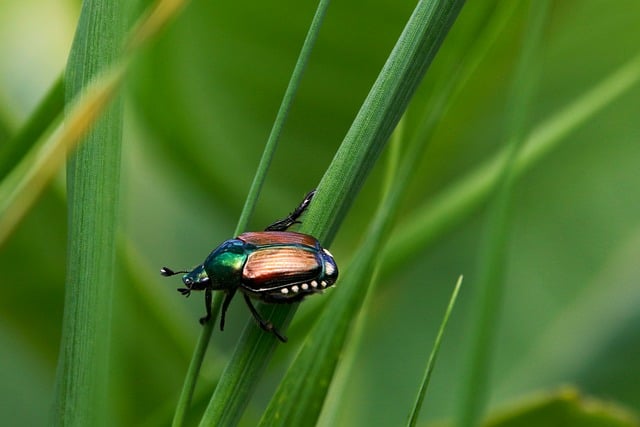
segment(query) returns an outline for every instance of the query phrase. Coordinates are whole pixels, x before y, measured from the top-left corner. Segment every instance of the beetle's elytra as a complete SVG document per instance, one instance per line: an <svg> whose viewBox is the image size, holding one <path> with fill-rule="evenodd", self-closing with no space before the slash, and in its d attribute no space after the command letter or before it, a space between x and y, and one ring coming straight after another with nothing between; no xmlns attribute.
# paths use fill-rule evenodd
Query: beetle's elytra
<svg viewBox="0 0 640 427"><path fill-rule="evenodd" d="M224 242L210 253L204 262L190 271L174 271L166 267L160 269L163 276L183 275L182 279L185 287L177 290L182 294L188 297L192 291L205 291L206 316L199 320L203 324L211 318L212 291L220 290L226 293L222 306L220 324L220 330L224 329L226 311L236 291L240 290L251 313L262 329L272 333L284 343L287 339L270 322L263 319L253 305L250 297L269 303L291 303L301 301L305 296L322 291L336 282L338 275L338 268L332 255L312 236L286 230L296 222L309 205L316 190L309 193L295 210L287 217L274 223L261 232L247 232Z"/></svg>

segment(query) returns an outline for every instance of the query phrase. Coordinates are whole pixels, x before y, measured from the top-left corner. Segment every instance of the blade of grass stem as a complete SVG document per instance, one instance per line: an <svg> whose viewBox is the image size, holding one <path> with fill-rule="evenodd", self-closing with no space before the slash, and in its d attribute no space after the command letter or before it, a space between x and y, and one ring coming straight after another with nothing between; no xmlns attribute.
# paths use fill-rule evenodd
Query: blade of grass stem
<svg viewBox="0 0 640 427"><path fill-rule="evenodd" d="M143 15L134 27L127 41L126 48L127 53L134 53L156 38L159 33L171 22L176 18L184 7L188 4L188 0L159 0L154 3Z"/></svg>
<svg viewBox="0 0 640 427"><path fill-rule="evenodd" d="M416 167L418 157L416 151L424 147L424 143L420 141L410 146L400 165L395 164L400 160L392 155L389 170L393 175L388 174L389 184L383 192L383 198L373 221L366 235L366 242L362 244L357 256L341 283L341 289L349 289L331 298L331 304L326 309L307 337L299 353L278 388L260 422L260 426L301 425L316 425L339 358L343 352L343 346L349 331L351 320L355 318L362 301L367 301L367 291L373 282L377 254L377 250L386 237L385 231L391 227L400 198L399 187L408 182L407 176ZM399 146L402 130L399 126L391 139Z"/></svg>
<svg viewBox="0 0 640 427"><path fill-rule="evenodd" d="M64 85L62 77L59 77L28 119L25 125L21 127L19 131L4 144L0 145L0 179L3 179L21 160L42 136L45 132L60 115L62 113L64 105Z"/></svg>
<svg viewBox="0 0 640 427"><path fill-rule="evenodd" d="M602 360L603 349L607 349L611 344L611 337L620 336L633 324L640 302L640 290L637 279L640 275L640 266L637 262L637 255L640 248L640 221L636 221L616 246L610 248L601 268L593 274L594 278L584 285L572 301L547 322L543 332L538 336L532 338L527 354L512 367L501 374L502 380L496 393L503 397L520 393L523 387L530 389L543 389L566 378L581 378ZM576 330L587 330L590 334L576 334ZM576 360L576 354L581 356Z"/></svg>
<svg viewBox="0 0 640 427"><path fill-rule="evenodd" d="M83 93L67 104L75 106L67 114L65 126L56 133L55 129L61 120L57 112L59 107L58 88L56 84L37 110L36 115L42 114L41 118L31 118L27 123L27 128L20 131L17 137L41 138L40 142L20 140L26 146L32 146L19 163L0 181L0 245L5 241L15 227L62 165L65 152L71 152L79 140L98 118L118 89L133 58L146 41L155 36L165 27L173 16L165 14L150 13L154 20L153 25L146 24L144 19L140 20L132 32L138 34L137 27L146 27L144 40L135 38L130 39L129 45L138 48L128 50L125 55L94 79ZM162 0L157 3L157 9L179 11L176 7L169 8L161 5L167 2L174 4L185 2L174 0ZM42 131L48 125L49 129Z"/></svg>
<svg viewBox="0 0 640 427"><path fill-rule="evenodd" d="M211 320L204 325L201 332L185 377L182 390L177 403L172 422L172 427L177 427L183 425L187 415L195 389L196 383L213 330L217 325L216 320L220 310L223 301L220 297L213 300L211 312L212 316Z"/></svg>
<svg viewBox="0 0 640 427"><path fill-rule="evenodd" d="M538 53L549 4L547 0L531 2L530 19L525 32L520 58L513 80L507 114L507 157L498 179L499 186L496 190L496 198L490 207L487 218L486 235L481 251L479 277L475 294L471 325L471 350L468 354L467 371L458 405L456 425L467 427L478 425L489 395L489 371L499 318L504 287L504 270L510 212L510 198L516 180L515 165L519 149L522 145L528 104L531 98L538 72L536 58Z"/></svg>
<svg viewBox="0 0 640 427"><path fill-rule="evenodd" d="M442 236L468 217L480 207L496 184L507 154L506 149L501 149L493 158L477 167L418 208L416 212L402 222L384 251L382 273L384 277L398 270L424 248L431 246ZM535 127L526 138L514 164L514 172L518 178L529 170L560 144L567 141L566 136L587 121L633 87L640 79L640 55L637 55L614 71L591 89L571 103Z"/></svg>
<svg viewBox="0 0 640 427"><path fill-rule="evenodd" d="M260 425L315 425L321 410L348 335L352 321L356 318L363 301L367 301L367 291L374 285L373 276L381 248L387 238L398 210L401 199L410 177L416 169L420 155L426 145L426 140L414 140L403 157L402 163L387 195L379 207L352 264L336 289L332 293L332 299L307 337L294 361L281 382L262 419Z"/></svg>
<svg viewBox="0 0 640 427"><path fill-rule="evenodd" d="M83 139L83 143L70 155L67 168L67 187L69 215L68 252L63 328L57 371L56 388L52 423L56 425L105 425L108 356L111 326L111 311L115 258L116 227L119 208L120 160L123 116L121 102L112 102ZM119 1L104 3L94 0L88 0L83 5L67 68L65 83L65 97L70 103L91 83L93 78L113 64L120 55L120 47L124 38L124 3Z"/></svg>
<svg viewBox="0 0 640 427"><path fill-rule="evenodd" d="M401 154L404 136L404 115L393 132L390 141L386 167L383 188L381 192L381 203L388 195L392 188L393 183L401 163ZM360 314L354 323L352 335L353 339L349 340L350 344L342 356L341 361L341 366L352 364L355 353L354 349L358 348L358 343L353 341L359 341L363 324L362 319L364 314ZM322 425L319 423L324 423L324 425L336 425L331 419L328 423L324 420L331 417L335 413L331 412L329 416L325 417L327 402L322 409L322 417L318 419L316 425ZM313 324L313 320L320 316L322 309L318 308L310 317L305 317L306 321L301 322L307 326ZM277 399L275 397L272 404L269 408L271 410L275 409L279 419L282 412L282 408L279 402L275 403ZM260 422L264 424L275 422L277 426L281 420L274 421L274 416L265 414ZM331 402L336 401L340 401L340 393L332 393L326 398ZM346 376L336 376L333 382L339 381L343 382L347 380ZM363 312L367 306L370 298L368 293L363 305ZM375 282L376 273L373 273L373 277ZM335 389L335 385L332 385L332 389ZM312 421L307 417L307 421ZM342 390L343 386L338 388ZM283 420L288 417L282 417Z"/></svg>
<svg viewBox="0 0 640 427"><path fill-rule="evenodd" d="M329 246L348 208L401 116L464 2L450 1L419 2L410 19L332 162L320 183L314 200L311 204L300 231L316 236L325 246ZM271 356L276 343L274 337L264 333L253 324L248 324L229 364L223 374L200 425L232 425L237 423L253 389ZM294 305L285 307L261 307L263 316L267 317L282 329L288 324L296 309Z"/></svg>
<svg viewBox="0 0 640 427"><path fill-rule="evenodd" d="M514 5L510 3L500 3L492 15L489 22L479 27L479 32L470 37L470 46L462 50L465 55L454 68L452 73L448 73L448 78L440 85L436 87L437 92L427 101L422 114L423 118L417 121L421 124L413 136L413 144L424 141L423 152L438 125L442 116L444 116L455 99L487 53L508 21L514 10ZM334 425L336 421L337 407L340 403L344 384L332 384L331 395L324 407L320 421L321 425L325 426ZM345 355L342 360L334 382L347 374L341 376L340 371L349 372L350 358L357 350L358 344L357 334L355 339L350 339L344 350ZM360 318L364 316L368 302L368 297L360 314ZM374 276L379 278L378 273Z"/></svg>
<svg viewBox="0 0 640 427"><path fill-rule="evenodd" d="M266 178L267 171L277 148L278 141L285 123L296 93L298 89L305 69L308 63L311 53L316 41L330 2L329 0L320 0L305 39L278 111L257 170L253 180L235 232L236 236L246 229L249 219L253 212L257 201L258 195Z"/></svg>
<svg viewBox="0 0 640 427"><path fill-rule="evenodd" d="M421 409L433 369L434 369L442 338L448 322L449 318L454 306L464 277L461 275L456 283L436 337L433 348L429 356L427 364L421 385L409 419L408 426L413 427L415 426Z"/></svg>
<svg viewBox="0 0 640 427"><path fill-rule="evenodd" d="M329 0L320 0L305 39L281 103L251 186L235 230L234 235L238 235L246 229L250 217L253 212L261 189L273 157L277 148L278 141L302 78L305 69L316 41L330 2ZM196 384L199 371L213 329L206 327L201 332L198 348L194 353L178 402L177 409L173 421L173 427L183 426L187 414L186 410L190 405L191 397ZM216 307L220 307L224 297L224 293L217 293L214 297L213 303ZM212 311L212 315L209 325L215 324L217 320L218 310Z"/></svg>
<svg viewBox="0 0 640 427"><path fill-rule="evenodd" d="M512 16L516 4L512 2L500 2L493 12L489 21L484 23L478 27L478 33L474 33L469 38L472 42L459 50L465 54L451 72L447 73L448 78L435 87L434 96L429 98L422 109L422 117L417 121L421 124L412 136L412 140L427 141L431 138L440 122L463 89L468 80L474 73ZM304 319L299 319L301 323L306 324L305 319L316 318L323 305L319 305L316 310L305 312ZM396 171L398 165L388 168L385 185L390 186L392 182L390 170ZM337 388L333 387L332 396ZM355 347L351 343L348 348ZM395 130L394 137L398 134Z"/></svg>
<svg viewBox="0 0 640 427"><path fill-rule="evenodd" d="M52 425L104 425L106 421L106 393L111 306L118 212L118 198L123 114L121 102L114 102L107 106L107 101L114 96L132 59L132 51L122 55L122 48L125 37L125 2L103 2L96 0L87 0L83 4L79 23L68 63L65 79L66 98L69 105L74 105L77 100L94 108L84 112L85 126L75 130L74 142L83 135L83 144L70 154L67 171L69 214L69 249L63 327L52 415ZM94 97L87 95L87 88L104 87L105 75L110 76L108 90L101 92L103 103L96 105ZM76 108L69 108L68 117L76 119Z"/></svg>
<svg viewBox="0 0 640 427"><path fill-rule="evenodd" d="M88 88L84 95L68 113L64 127L57 132L33 146L31 150L0 184L0 245L4 243L12 231L62 165L65 158L65 154L73 150L87 130L95 121L114 96L123 78L124 72L123 67L115 67Z"/></svg>

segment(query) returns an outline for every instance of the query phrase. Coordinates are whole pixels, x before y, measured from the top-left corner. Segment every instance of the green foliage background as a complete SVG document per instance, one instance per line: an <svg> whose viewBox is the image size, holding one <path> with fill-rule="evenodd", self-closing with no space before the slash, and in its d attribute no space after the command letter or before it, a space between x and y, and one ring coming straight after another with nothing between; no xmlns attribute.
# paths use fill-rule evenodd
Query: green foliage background
<svg viewBox="0 0 640 427"><path fill-rule="evenodd" d="M192 2L161 37L135 63L126 88L126 114L123 156L121 239L113 317L110 404L113 425L168 425L199 330L197 320L204 308L200 297L183 300L174 290L178 283L158 276L159 266L188 267L200 262L213 247L231 235L316 4L287 0L282 2ZM636 188L640 178L640 127L638 123L640 87L636 85L570 134L517 183L514 196L514 218L509 247L505 298L492 373L492 405L500 406L529 394L572 383L585 393L638 410L639 406L640 355L640 201ZM462 273L466 280L447 332L421 417L425 421L451 417L459 391L484 211L479 211L435 244L415 252L384 274L363 320L359 345L335 414L341 425L400 425L405 422L454 281ZM366 2L332 2L250 227L258 230L289 212L306 192L318 183L415 5L413 1L377 0ZM63 307L66 242L66 204L60 179L51 186L0 250L0 419L4 425L40 425L46 422L51 404ZM416 209L486 159L490 159L505 140L505 102L528 7L519 4L494 45L438 127L403 204L399 225L411 220ZM638 55L640 4L631 0L554 2L545 35L540 80L528 123L531 130ZM0 4L0 144L15 132L63 69L79 9L77 2L7 1ZM494 2L467 2L405 118L405 133L416 129L426 97L445 80L469 35L490 16ZM330 293L303 303L289 331L290 344L280 346L242 422L255 425L320 306L331 299ZM381 196L384 160L368 179L330 249L342 266L347 266ZM224 334L215 331L195 403L202 408L249 314L239 298L231 306Z"/></svg>

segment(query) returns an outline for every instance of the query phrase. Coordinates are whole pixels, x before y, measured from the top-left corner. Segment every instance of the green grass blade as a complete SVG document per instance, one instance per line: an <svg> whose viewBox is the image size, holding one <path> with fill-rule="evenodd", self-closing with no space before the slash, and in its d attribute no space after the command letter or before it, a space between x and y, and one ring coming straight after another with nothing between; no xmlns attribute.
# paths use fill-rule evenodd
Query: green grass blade
<svg viewBox="0 0 640 427"><path fill-rule="evenodd" d="M314 425L322 408L340 356L344 352L343 348L352 322L361 306L372 283L372 276L382 246L385 242L399 206L404 190L417 166L418 158L429 140L425 138L415 138L409 146L391 186L390 190L384 192L388 195L380 206L353 263L349 267L331 301L308 336L303 346L279 387L261 421L261 425Z"/></svg>
<svg viewBox="0 0 640 427"><path fill-rule="evenodd" d="M55 82L45 97L40 103L36 109L30 116L26 124L12 137L4 144L0 145L0 179L6 177L13 167L18 164L21 160L62 113L64 105L64 86L62 76Z"/></svg>
<svg viewBox="0 0 640 427"><path fill-rule="evenodd" d="M356 196L366 177L407 106L411 98L449 30L464 2L460 0L419 2L348 132L331 165L329 171L320 183L316 203L324 207L321 211L311 206L307 218L313 218L316 225L305 230L327 244L331 242L346 212ZM332 191L322 191L325 185L330 187Z"/></svg>
<svg viewBox="0 0 640 427"><path fill-rule="evenodd" d="M428 99L421 118L417 123L422 123L414 133L409 148L410 154L407 159L422 158L427 144L432 140L432 136L440 121L477 67L495 41L513 12L514 5L509 3L499 4L498 9L493 12L488 22L478 26L477 30L469 34L467 43L461 43L462 58L457 58L452 66L454 71L446 73L447 78L436 87L433 96ZM344 393L343 389L345 385L344 377L348 375L354 354L359 350L358 330L354 330L344 350L339 369L331 387L331 394L327 399L322 411L321 425L326 426L334 425L337 421L336 414ZM410 163L399 169L401 173L394 175L400 177L396 191L404 191L408 183L408 178L413 175L415 164ZM366 318L366 314L369 298L367 298L358 318ZM374 283L380 276L376 273L374 277ZM383 263L377 262L376 269ZM398 127L394 135L398 135ZM355 312L350 315L355 317Z"/></svg>
<svg viewBox="0 0 640 427"><path fill-rule="evenodd" d="M330 2L329 0L320 0L305 39L290 79L268 139L261 159L238 223L235 233L236 236L246 229L250 217L255 207L258 195L265 180L268 169L277 148L277 144L303 75L319 33Z"/></svg>
<svg viewBox="0 0 640 427"><path fill-rule="evenodd" d="M79 107L68 108L68 124L63 133L62 144L76 142L84 133L83 144L70 157L67 172L69 211L69 252L62 339L58 364L55 397L52 415L52 425L101 425L105 423L105 410L111 303L115 255L122 128L122 102L116 102L107 107L108 101L115 95L136 50L131 49L123 55L122 48L125 37L125 5L121 2L86 1L83 5L81 16L67 68L66 81L66 97L69 105L74 105L79 98ZM151 13L135 27L129 46L138 47L161 29L179 8L162 6L183 3L170 0L158 3ZM85 131L93 125L90 133Z"/></svg>
<svg viewBox="0 0 640 427"><path fill-rule="evenodd" d="M429 356L427 364L421 385L409 419L408 426L413 427L415 426L423 403L426 392L437 357L442 339L451 313L455 304L462 282L464 276L460 276L455 286L436 337L433 348Z"/></svg>
<svg viewBox="0 0 640 427"><path fill-rule="evenodd" d="M103 425L106 418L105 407L110 331L111 300L112 296L119 186L122 130L122 106L120 101L111 104L89 133L84 138L83 144L71 155L68 167L69 233L68 264L62 339L58 364L53 420L54 425ZM66 77L66 98L70 102L88 86L94 77L114 63L119 56L124 34L124 4L120 2L87 1L83 5L80 20L69 59Z"/></svg>
<svg viewBox="0 0 640 427"><path fill-rule="evenodd" d="M0 184L0 246L4 243L24 215L29 209L62 165L66 154L74 149L80 140L111 100L119 87L124 75L124 68L117 66L96 80L82 97L78 99L68 111L65 122L65 126L59 131L35 144L22 160Z"/></svg>
<svg viewBox="0 0 640 427"><path fill-rule="evenodd" d="M463 1L446 1L430 2L420 1L415 10L350 129L318 187L318 191L301 227L301 231L315 236L326 245L330 244L346 212L393 130L462 6ZM202 420L201 425L232 425L237 423L260 376L270 358L276 343L274 337L264 333L251 322L245 329L232 359L224 372ZM297 307L261 307L262 314L277 325L288 324Z"/></svg>
<svg viewBox="0 0 640 427"><path fill-rule="evenodd" d="M525 33L521 56L515 73L509 105L507 111L511 116L507 122L510 126L507 132L507 157L501 172L495 200L488 214L486 231L488 235L481 250L480 268L478 282L475 292L471 331L471 349L468 355L467 372L461 396L458 403L457 425L467 427L478 425L489 395L489 371L504 290L504 275L511 195L516 179L515 164L519 150L522 145L525 123L528 111L527 106L530 101L537 75L536 60L549 4L547 0L531 3L531 17Z"/></svg>
<svg viewBox="0 0 640 427"><path fill-rule="evenodd" d="M216 298L212 304L212 320L204 325L201 332L187 371L183 385L173 417L172 426L177 427L184 425L193 396L195 389L198 377L208 346L213 329L217 326L216 320L222 304L222 298Z"/></svg>
<svg viewBox="0 0 640 427"><path fill-rule="evenodd" d="M16 137L20 143L31 148L0 183L0 244L1 246L62 165L66 153L72 152L82 137L91 127L109 103L119 88L133 57L148 40L160 32L185 2L184 0L164 0L156 3L149 13L136 24L128 40L128 51L120 59L91 80L91 84L81 93L74 96L73 103L69 100L65 120L65 125L55 133L58 123L56 112L59 107L59 89L56 85L49 93L27 125ZM17 152L24 153L23 148L19 150L10 148L7 155L15 156ZM31 138L42 138L32 142ZM43 129L49 124L49 129Z"/></svg>
<svg viewBox="0 0 640 427"><path fill-rule="evenodd" d="M329 5L329 0L321 0L317 8L283 98L247 197L236 228L234 235L238 235L246 229L248 222L257 202L258 196L264 181L276 149L279 138L300 83ZM217 322L218 315L224 297L224 293L218 293L214 296L211 320L202 330L199 339L197 348L193 355L178 402L172 425L178 427L183 425L187 415L187 411L196 385L198 373L206 353L207 346L213 331L213 327Z"/></svg>
<svg viewBox="0 0 640 427"><path fill-rule="evenodd" d="M441 237L467 218L485 202L496 183L507 153L503 148L493 158L474 169L421 206L400 224L384 252L382 271L383 276L398 270L424 248L430 246ZM640 81L640 54L636 56L606 77L583 95L533 128L526 138L516 160L514 173L519 177L525 173L562 143L567 141L566 136L585 123L628 91Z"/></svg>
<svg viewBox="0 0 640 427"><path fill-rule="evenodd" d="M513 395L519 393L524 383L530 389L544 388L553 383L562 382L564 378L580 378L603 361L602 349L610 345L610 338L618 335L628 327L629 319L634 318L640 305L640 287L637 280L640 275L640 266L637 262L637 255L640 248L640 224L637 224L616 247L610 249L610 254L594 277L569 304L557 313L547 324L542 334L531 343L531 348L525 356L517 361L516 365L505 370L502 377L507 378L495 392L499 395ZM590 333L575 333L580 328ZM574 355L580 354L579 361Z"/></svg>

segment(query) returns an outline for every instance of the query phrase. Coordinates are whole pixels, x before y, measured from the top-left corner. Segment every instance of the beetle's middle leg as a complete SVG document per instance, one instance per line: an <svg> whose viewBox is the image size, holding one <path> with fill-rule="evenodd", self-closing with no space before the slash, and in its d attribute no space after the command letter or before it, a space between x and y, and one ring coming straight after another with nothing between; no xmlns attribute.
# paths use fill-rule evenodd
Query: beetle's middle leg
<svg viewBox="0 0 640 427"><path fill-rule="evenodd" d="M222 304L220 322L220 330L223 331L224 329L226 313L230 303L232 299L235 294L235 290L231 290L226 292L225 297Z"/></svg>
<svg viewBox="0 0 640 427"><path fill-rule="evenodd" d="M294 224L299 223L298 219L308 207L314 195L316 190L315 189L308 193L298 207L285 218L281 220L277 221L266 228L265 231L284 231Z"/></svg>
<svg viewBox="0 0 640 427"><path fill-rule="evenodd" d="M281 334L275 327L271 322L264 320L253 305L248 295L243 294L245 301L251 312L254 318L259 324L264 331L273 333L281 342L287 342L287 337Z"/></svg>

